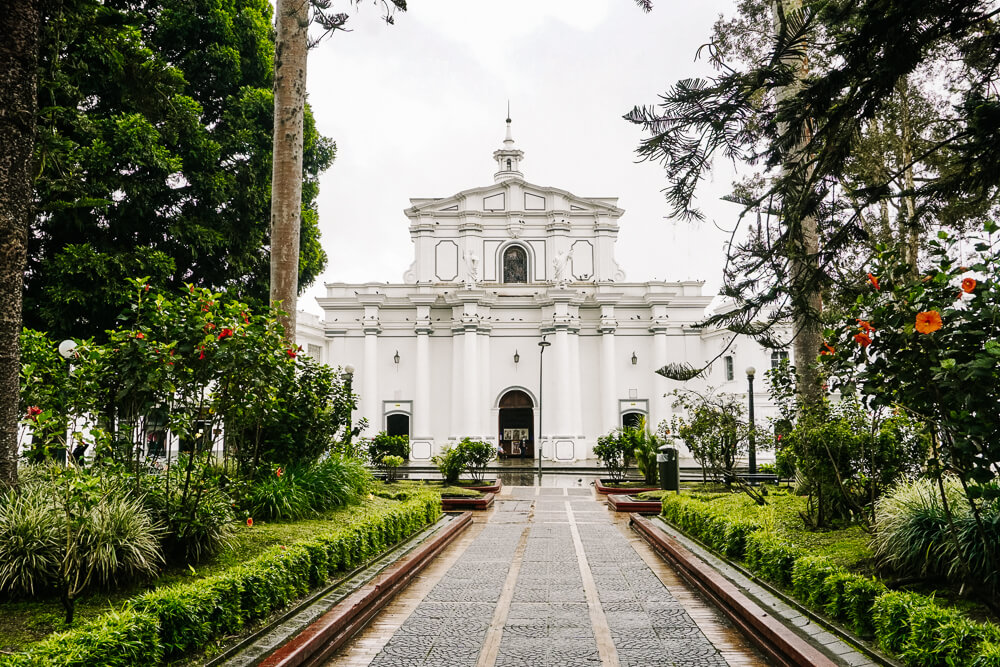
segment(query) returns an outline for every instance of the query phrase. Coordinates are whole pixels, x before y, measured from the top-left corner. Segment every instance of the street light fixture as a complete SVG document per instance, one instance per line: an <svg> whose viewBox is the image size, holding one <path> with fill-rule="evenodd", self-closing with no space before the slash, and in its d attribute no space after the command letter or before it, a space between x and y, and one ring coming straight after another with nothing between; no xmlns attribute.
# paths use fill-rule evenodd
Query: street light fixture
<svg viewBox="0 0 1000 667"><path fill-rule="evenodd" d="M636 354L633 350L633 353L631 357L631 362L633 366L637 365L638 361L638 359Z"/></svg>
<svg viewBox="0 0 1000 667"><path fill-rule="evenodd" d="M538 344L540 351L539 374L539 391L538 396L539 418L539 432L536 438L538 453L538 470L539 484L541 483L542 469L542 419L543 413L542 406L543 384L543 355L546 348L552 344L545 340L546 336L542 335L542 339Z"/></svg>
<svg viewBox="0 0 1000 667"><path fill-rule="evenodd" d="M754 397L753 383L756 370L751 366L746 368L746 372L748 383L749 421L749 435L748 439L749 443L748 461L749 473L753 476L757 471L756 462L755 439Z"/></svg>
<svg viewBox="0 0 1000 667"><path fill-rule="evenodd" d="M345 436L345 449L350 450L350 446L353 435L352 430L353 398L352 400L352 384L355 368L353 365L348 364L343 367L342 378L344 382L347 399L350 404L350 408L347 414L347 420Z"/></svg>
<svg viewBox="0 0 1000 667"><path fill-rule="evenodd" d="M68 376L72 377L72 360L76 355L77 342L67 339L61 342L58 347L59 354L65 359L70 362L67 370ZM67 409L67 423L64 429L63 435L65 440L65 443L61 453L58 457L64 464L68 453L71 436L69 432L70 426ZM74 461L76 461L76 452L73 451ZM84 453L80 450L80 457Z"/></svg>

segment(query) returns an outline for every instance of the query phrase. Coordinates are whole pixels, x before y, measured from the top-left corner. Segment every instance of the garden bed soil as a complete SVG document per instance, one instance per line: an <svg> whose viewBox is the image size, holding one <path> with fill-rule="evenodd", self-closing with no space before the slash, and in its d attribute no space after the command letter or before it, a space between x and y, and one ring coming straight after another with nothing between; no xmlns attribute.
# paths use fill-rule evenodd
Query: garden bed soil
<svg viewBox="0 0 1000 667"><path fill-rule="evenodd" d="M620 482L610 479L600 478L595 480L594 485L598 493L603 494L619 494L623 491L633 494L640 493L646 491L653 491L660 490L658 486L651 486L647 484L642 480L632 479L627 479Z"/></svg>
<svg viewBox="0 0 1000 667"><path fill-rule="evenodd" d="M613 493L608 495L608 504L615 512L654 513L660 513L663 504L658 500L642 500L631 495L615 494Z"/></svg>
<svg viewBox="0 0 1000 667"><path fill-rule="evenodd" d="M487 493L478 498L460 497L452 497L442 496L441 500L442 504L442 510L446 512L473 510L486 510L494 504L495 497L495 493Z"/></svg>

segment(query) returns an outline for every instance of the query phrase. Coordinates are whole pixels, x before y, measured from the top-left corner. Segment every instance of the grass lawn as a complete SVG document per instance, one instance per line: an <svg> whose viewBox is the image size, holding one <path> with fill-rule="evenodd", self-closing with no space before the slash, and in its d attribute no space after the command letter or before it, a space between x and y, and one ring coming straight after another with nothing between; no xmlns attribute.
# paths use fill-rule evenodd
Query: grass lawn
<svg viewBox="0 0 1000 667"><path fill-rule="evenodd" d="M120 588L114 591L91 590L77 601L75 626L121 606L127 599L151 589L183 582L189 582L216 574L253 558L268 547L287 544L312 537L320 530L328 530L332 524L337 527L345 527L366 517L365 509L375 509L392 505L394 501L379 497L371 497L360 505L351 506L332 511L318 518L292 522L255 522L252 529L241 523L230 548L196 566L168 568L155 580ZM67 629L64 623L64 612L57 598L38 598L33 600L0 601L0 651L17 651L55 631Z"/></svg>

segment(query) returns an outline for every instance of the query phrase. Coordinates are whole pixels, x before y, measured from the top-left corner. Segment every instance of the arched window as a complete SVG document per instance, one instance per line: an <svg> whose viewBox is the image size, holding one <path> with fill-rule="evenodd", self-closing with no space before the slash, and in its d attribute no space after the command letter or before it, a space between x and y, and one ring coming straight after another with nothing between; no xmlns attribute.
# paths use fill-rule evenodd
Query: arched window
<svg viewBox="0 0 1000 667"><path fill-rule="evenodd" d="M506 165L507 171L510 171L512 166L512 162L511 159L508 158L506 161Z"/></svg>
<svg viewBox="0 0 1000 667"><path fill-rule="evenodd" d="M503 254L503 283L527 283L527 255L525 249L516 245L512 245L505 250Z"/></svg>

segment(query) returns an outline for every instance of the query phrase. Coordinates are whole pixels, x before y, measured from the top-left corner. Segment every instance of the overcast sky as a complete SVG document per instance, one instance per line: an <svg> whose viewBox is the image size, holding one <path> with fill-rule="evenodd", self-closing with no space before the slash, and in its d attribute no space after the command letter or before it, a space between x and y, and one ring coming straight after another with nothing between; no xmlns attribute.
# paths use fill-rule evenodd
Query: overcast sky
<svg viewBox="0 0 1000 667"><path fill-rule="evenodd" d="M529 183L562 188L582 197L617 196L624 212L616 258L630 281L702 279L711 294L719 287L726 234L717 228L732 229L739 208L717 199L728 191L733 171L721 163L702 191L701 204L711 219L703 224L669 220L669 210L661 191L666 183L661 165L636 162L635 148L643 135L621 117L636 104L651 104L676 80L711 73L706 62L694 60L696 49L709 39L711 25L719 13L732 13L733 0L656 0L653 12L646 15L630 0L411 0L409 11L397 14L395 26L384 25L371 1L352 11L351 32L338 33L309 54L308 95L321 133L338 142L337 160L321 179L319 210L323 245L329 257L328 269L299 301L299 308L319 313L314 297L325 294L324 282L400 281L413 256L404 209L412 197L446 197L465 189L490 184L495 168L491 153L502 144L508 98L516 146L526 152L521 169Z"/></svg>

